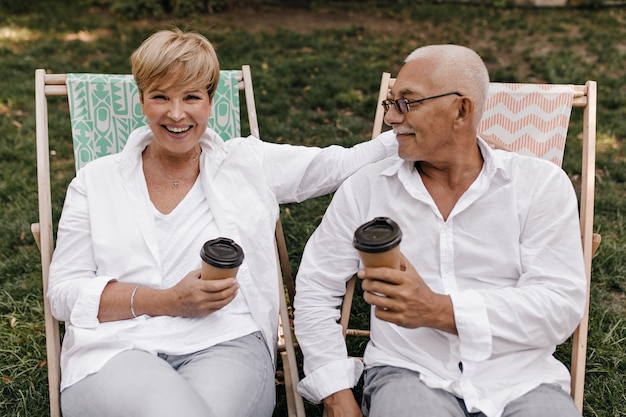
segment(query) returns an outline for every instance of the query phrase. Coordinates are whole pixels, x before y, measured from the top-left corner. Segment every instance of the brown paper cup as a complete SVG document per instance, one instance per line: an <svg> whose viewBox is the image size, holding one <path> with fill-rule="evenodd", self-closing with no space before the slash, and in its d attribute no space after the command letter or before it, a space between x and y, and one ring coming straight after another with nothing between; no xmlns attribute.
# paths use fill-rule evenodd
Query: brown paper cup
<svg viewBox="0 0 626 417"><path fill-rule="evenodd" d="M396 269L400 269L400 246L396 246L388 251L376 253L360 251L359 252L360 257L364 266L367 267L387 267Z"/></svg>
<svg viewBox="0 0 626 417"><path fill-rule="evenodd" d="M387 217L377 217L372 220L360 226L355 232L353 240L354 247L358 250L362 261L365 267L386 267L400 269L400 244L402 237L402 233L399 227L394 221Z"/></svg>
<svg viewBox="0 0 626 417"><path fill-rule="evenodd" d="M202 261L202 268L201 277L206 280L211 279L221 279L229 277L235 277L241 264L243 263L244 255L242 248L230 238L220 237L206 242L201 249L200 254Z"/></svg>
<svg viewBox="0 0 626 417"><path fill-rule="evenodd" d="M239 267L229 268L221 268L213 266L203 261L202 264L202 270L201 275L202 279L206 280L210 280L221 279L231 277L236 277Z"/></svg>

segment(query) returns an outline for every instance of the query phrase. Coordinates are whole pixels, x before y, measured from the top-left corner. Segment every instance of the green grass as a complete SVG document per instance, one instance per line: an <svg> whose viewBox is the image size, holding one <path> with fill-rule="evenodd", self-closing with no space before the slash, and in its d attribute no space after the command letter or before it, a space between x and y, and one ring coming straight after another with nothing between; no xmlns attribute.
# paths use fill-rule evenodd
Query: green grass
<svg viewBox="0 0 626 417"><path fill-rule="evenodd" d="M379 17L381 24L362 26L348 22L335 28L302 30L274 27L252 33L225 23L222 15L196 16L180 22L205 33L215 44L223 69L251 65L262 139L272 141L320 146L335 143L349 145L368 138L371 129L381 71L397 72L404 57L415 47L429 43L460 43L474 48L484 57L494 81L542 82L583 84L588 78L598 81L598 142L595 228L604 238L594 263L584 416L606 417L626 416L626 323L626 162L626 66L626 10L620 8L559 10L511 9L439 4L414 4L366 10L368 15ZM176 20L130 22L96 8L79 13L50 4L43 12L14 16L0 14L0 253L0 416L47 416L47 389L39 256L29 229L37 217L34 112L34 69L43 67L55 72L129 72L128 56L151 31L168 26ZM56 98L50 107L50 147L56 151L52 201L58 215L73 168L67 141L70 135L66 103ZM284 206L282 216L293 269L297 271L298 261L307 238L319 222L330 197L324 197L301 204ZM579 143L580 112L574 110L564 165L574 178L581 165L572 156ZM360 325L367 320L367 307L358 302L355 316ZM569 364L569 342L557 350L558 357ZM309 415L319 415L319 408L307 403ZM362 342L350 343L355 354L362 349ZM279 415L285 407L279 394Z"/></svg>

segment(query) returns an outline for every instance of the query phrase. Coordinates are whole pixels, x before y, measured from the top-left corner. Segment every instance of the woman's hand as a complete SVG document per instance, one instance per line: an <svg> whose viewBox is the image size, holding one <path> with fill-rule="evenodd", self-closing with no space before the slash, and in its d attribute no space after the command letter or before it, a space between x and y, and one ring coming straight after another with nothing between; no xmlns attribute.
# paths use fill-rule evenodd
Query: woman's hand
<svg viewBox="0 0 626 417"><path fill-rule="evenodd" d="M513 149L507 144L495 136L482 134L479 134L487 143L492 149L509 151L513 151Z"/></svg>
<svg viewBox="0 0 626 417"><path fill-rule="evenodd" d="M195 270L187 274L179 283L167 290L168 294L169 305L173 316L195 317L208 315L222 308L231 302L235 297L240 286L234 277L214 280L202 280L200 277L200 270Z"/></svg>
<svg viewBox="0 0 626 417"><path fill-rule="evenodd" d="M108 282L101 296L98 315L99 322L122 320L144 315L157 316L173 316L194 317L205 316L224 307L234 299L237 293L239 285L234 277L215 280L201 280L200 275L201 270L190 271L180 282L168 289L155 289L150 287L114 281Z"/></svg>

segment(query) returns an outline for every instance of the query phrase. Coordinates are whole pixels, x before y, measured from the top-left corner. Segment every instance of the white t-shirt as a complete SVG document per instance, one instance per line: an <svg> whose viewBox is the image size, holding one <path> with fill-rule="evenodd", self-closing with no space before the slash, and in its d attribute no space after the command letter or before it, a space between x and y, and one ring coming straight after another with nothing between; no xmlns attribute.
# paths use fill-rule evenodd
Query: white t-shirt
<svg viewBox="0 0 626 417"><path fill-rule="evenodd" d="M192 188L174 210L168 214L161 213L152 205L159 252L161 275L164 280L160 288L168 288L175 285L190 271L201 268L200 249L207 240L219 237L219 231L201 187L201 177L198 177ZM161 326L166 322L171 322L174 318L168 317L164 320L153 320L155 327L155 333L142 332L143 338L134 339L138 348L153 350L158 346L158 353L179 354L192 352L198 349L202 349L249 334L259 329L252 317L248 306L241 292L238 293L234 300L226 306L208 316L194 320L184 319L170 330L167 339L163 337Z"/></svg>

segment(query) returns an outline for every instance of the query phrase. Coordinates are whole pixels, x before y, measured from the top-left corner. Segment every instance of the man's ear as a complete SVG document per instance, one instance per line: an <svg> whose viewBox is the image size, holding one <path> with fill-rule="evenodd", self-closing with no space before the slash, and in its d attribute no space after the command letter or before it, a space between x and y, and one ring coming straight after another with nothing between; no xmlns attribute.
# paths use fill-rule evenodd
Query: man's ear
<svg viewBox="0 0 626 417"><path fill-rule="evenodd" d="M471 121L474 111L475 106L473 100L467 96L459 97L459 104L457 118L456 122L466 123Z"/></svg>

